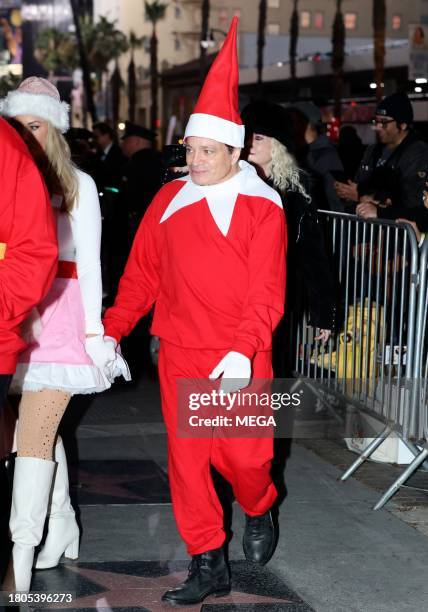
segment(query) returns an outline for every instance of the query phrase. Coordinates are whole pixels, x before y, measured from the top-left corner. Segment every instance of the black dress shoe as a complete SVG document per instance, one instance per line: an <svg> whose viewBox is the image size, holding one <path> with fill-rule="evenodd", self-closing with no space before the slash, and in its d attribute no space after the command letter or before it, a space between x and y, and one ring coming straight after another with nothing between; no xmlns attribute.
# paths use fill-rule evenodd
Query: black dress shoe
<svg viewBox="0 0 428 612"><path fill-rule="evenodd" d="M176 606L198 604L211 594L217 597L228 595L231 589L229 569L225 559L223 549L219 548L194 556L190 565L188 578L180 585L167 591L162 597L162 601Z"/></svg>
<svg viewBox="0 0 428 612"><path fill-rule="evenodd" d="M277 530L274 525L271 510L261 516L253 516L246 515L246 525L243 540L243 547L246 559L251 562L264 565L270 560L275 550L277 542Z"/></svg>

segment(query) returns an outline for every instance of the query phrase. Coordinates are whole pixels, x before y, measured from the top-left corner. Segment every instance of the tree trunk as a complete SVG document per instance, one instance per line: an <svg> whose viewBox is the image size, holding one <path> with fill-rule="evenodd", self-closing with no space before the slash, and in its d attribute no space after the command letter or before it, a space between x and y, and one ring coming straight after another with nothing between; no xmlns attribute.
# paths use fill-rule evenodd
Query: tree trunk
<svg viewBox="0 0 428 612"><path fill-rule="evenodd" d="M151 85L151 109L150 113L151 129L155 131L157 127L158 111L158 81L157 58L157 47L158 43L156 33L155 24L153 24L153 30L150 45L150 63Z"/></svg>
<svg viewBox="0 0 428 612"><path fill-rule="evenodd" d="M340 120L341 116L341 105L343 86L343 70L345 55L345 27L341 8L342 0L337 0L337 8L333 26L332 43L333 48L332 61L332 69L334 76L334 109L335 117Z"/></svg>
<svg viewBox="0 0 428 612"><path fill-rule="evenodd" d="M262 94L262 85L263 73L264 59L265 33L266 26L267 4L267 0L260 0L259 9L258 29L257 48L257 67L258 81L259 93Z"/></svg>
<svg viewBox="0 0 428 612"><path fill-rule="evenodd" d="M122 80L119 67L117 58L115 62L115 67L111 79L112 105L112 113L114 126L116 126L118 122L119 118L120 102L120 92L122 85Z"/></svg>
<svg viewBox="0 0 428 612"><path fill-rule="evenodd" d="M75 28L77 42L80 60L83 76L83 82L85 94L86 107L91 116L92 122L97 123L97 113L93 97L89 66L88 60L81 33L79 16L80 16L78 0L71 0L71 6Z"/></svg>
<svg viewBox="0 0 428 612"><path fill-rule="evenodd" d="M386 12L386 0L373 0L373 21L374 43L374 64L375 68L374 73L374 78L376 85L376 97L378 101L382 98L383 93L383 89L382 85L384 78L385 46Z"/></svg>
<svg viewBox="0 0 428 612"><path fill-rule="evenodd" d="M201 19L201 41L205 41L208 40L209 32L210 0L203 0L202 4ZM207 49L201 46L200 51L200 72L199 79L201 88L205 80L206 65L206 61Z"/></svg>
<svg viewBox="0 0 428 612"><path fill-rule="evenodd" d="M100 81L101 85L101 92L104 91L104 111L106 122L110 119L111 115L110 113L111 109L110 100L110 84L108 76L108 70L106 70L101 73Z"/></svg>
<svg viewBox="0 0 428 612"><path fill-rule="evenodd" d="M136 79L136 72L134 58L133 53L131 53L131 59L128 68L128 97L129 105L128 114L130 122L135 122L136 100L136 86L137 88Z"/></svg>
<svg viewBox="0 0 428 612"><path fill-rule="evenodd" d="M297 99L298 89L296 74L297 47L299 32L298 0L294 0L294 4L290 22L290 32L289 55L290 66L291 90L292 100Z"/></svg>

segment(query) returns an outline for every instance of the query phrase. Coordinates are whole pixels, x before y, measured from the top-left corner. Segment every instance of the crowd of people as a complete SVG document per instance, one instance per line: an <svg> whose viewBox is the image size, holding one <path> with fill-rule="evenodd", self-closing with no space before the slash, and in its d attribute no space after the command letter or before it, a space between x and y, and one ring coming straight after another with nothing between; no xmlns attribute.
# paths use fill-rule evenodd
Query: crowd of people
<svg viewBox="0 0 428 612"><path fill-rule="evenodd" d="M413 130L413 109L405 93L388 96L378 105L373 123L379 142L365 150L353 127L343 128L338 149L328 140L320 109L309 101L284 108L265 99L251 102L238 114L237 19L208 75L183 136L187 168L173 167L155 148L156 133L128 121L119 143L114 130L106 123L96 123L90 131L69 129L67 104L61 101L55 86L43 78L30 77L0 102L0 171L3 187L0 202L0 400L3 407L8 391L20 394L16 460L9 527L13 548L3 590L29 591L33 569L55 567L63 555L77 559L80 533L69 498L67 461L57 428L73 394L104 392L118 376L131 377L118 345L154 307L151 333L160 338L159 369L163 413L168 435L169 475L175 519L192 560L187 581L164 594L165 603L187 605L198 603L210 594L222 595L230 592L230 572L227 560L222 509L209 473L212 465L230 482L247 519L242 543L247 561L265 565L274 553L278 537L273 510L278 495L270 474L273 451L272 438L187 439L177 436L177 378L219 378L221 391L233 393L247 386L253 378L272 378L272 347L276 376L287 376L289 370L283 342L288 330L282 313L302 308L299 301L303 295L311 323L318 331L315 339L326 343L336 326L334 278L317 209L355 213L363 218L405 219L413 225L420 241L428 228L426 193L428 146ZM35 561L35 554L48 518L48 536Z"/></svg>

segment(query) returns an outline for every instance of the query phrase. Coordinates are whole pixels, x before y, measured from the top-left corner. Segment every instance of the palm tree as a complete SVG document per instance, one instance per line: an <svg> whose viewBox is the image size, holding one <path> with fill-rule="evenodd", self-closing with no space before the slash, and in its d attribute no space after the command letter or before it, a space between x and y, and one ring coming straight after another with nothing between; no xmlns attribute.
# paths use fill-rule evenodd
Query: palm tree
<svg viewBox="0 0 428 612"><path fill-rule="evenodd" d="M210 0L202 0L201 11L201 41L208 41L209 31ZM204 81L205 75L205 60L207 52L207 48L201 44L200 57L200 85L202 86Z"/></svg>
<svg viewBox="0 0 428 612"><path fill-rule="evenodd" d="M150 41L150 67L151 89L151 109L150 113L151 129L155 131L157 127L158 109L158 65L157 52L158 42L156 32L156 25L158 21L164 18L167 5L162 3L158 0L154 0L150 3L146 0L145 1L145 13L146 19L152 23L152 35Z"/></svg>
<svg viewBox="0 0 428 612"><path fill-rule="evenodd" d="M120 55L128 50L128 42L126 36L120 30L116 29L115 23L102 16L96 24L87 20L82 22L81 26L83 39L92 70L96 72L100 91L104 80L106 84L106 88L104 93L105 111L106 118L110 116L110 106L108 98L108 66L111 61L117 59Z"/></svg>
<svg viewBox="0 0 428 612"><path fill-rule="evenodd" d="M124 84L120 72L118 60L116 57L115 62L115 67L110 80L110 84L112 93L112 116L114 125L116 125L119 119L120 99L120 91Z"/></svg>
<svg viewBox="0 0 428 612"><path fill-rule="evenodd" d="M81 14L78 0L71 0L71 5L79 55L80 59L80 64L83 76L83 83L85 94L86 109L90 114L93 123L97 122L97 113L93 97L88 58L87 52L83 41L81 29L81 22L80 18ZM84 115L86 123L86 110Z"/></svg>
<svg viewBox="0 0 428 612"><path fill-rule="evenodd" d="M261 93L262 87L263 60L265 41L266 18L267 14L267 0L260 0L259 7L258 29L257 46L257 65L258 81L259 93Z"/></svg>
<svg viewBox="0 0 428 612"><path fill-rule="evenodd" d="M336 12L333 25L332 42L333 51L332 56L332 61L331 65L334 76L334 108L335 116L340 119L341 115L341 104L343 84L343 70L345 54L345 28L343 16L341 9L342 0L336 0Z"/></svg>
<svg viewBox="0 0 428 612"><path fill-rule="evenodd" d="M299 32L298 0L293 0L293 11L291 16L290 25L289 59L290 63L290 74L292 82L292 97L295 98L297 97L297 88L296 69L297 47Z"/></svg>
<svg viewBox="0 0 428 612"><path fill-rule="evenodd" d="M36 40L34 54L37 60L49 74L50 78L54 75L65 71L69 73L79 65L79 56L76 49L75 39L70 34L62 32L52 27L48 27L40 30Z"/></svg>
<svg viewBox="0 0 428 612"><path fill-rule="evenodd" d="M377 101L381 99L383 94L382 85L384 78L385 43L386 15L386 0L373 0L373 13L374 51L374 63L375 67L374 78L376 85L376 95Z"/></svg>
<svg viewBox="0 0 428 612"><path fill-rule="evenodd" d="M134 57L134 53L136 49L141 47L145 42L145 36L137 37L134 31L131 30L129 35L130 61L128 67L128 98L129 104L128 117L131 122L135 122L136 98L136 94L137 84L135 64Z"/></svg>

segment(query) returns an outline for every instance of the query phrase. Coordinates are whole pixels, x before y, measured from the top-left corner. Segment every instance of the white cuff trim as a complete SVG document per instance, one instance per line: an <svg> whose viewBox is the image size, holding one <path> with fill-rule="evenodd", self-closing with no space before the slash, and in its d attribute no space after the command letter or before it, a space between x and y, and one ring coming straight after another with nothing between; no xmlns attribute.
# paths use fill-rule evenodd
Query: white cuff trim
<svg viewBox="0 0 428 612"><path fill-rule="evenodd" d="M212 115L201 113L195 113L190 116L185 132L184 139L192 136L208 138L238 148L243 148L245 139L245 129L244 125L240 125L225 119Z"/></svg>

